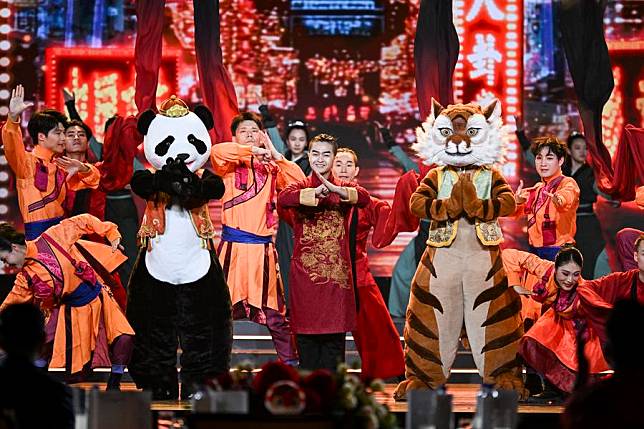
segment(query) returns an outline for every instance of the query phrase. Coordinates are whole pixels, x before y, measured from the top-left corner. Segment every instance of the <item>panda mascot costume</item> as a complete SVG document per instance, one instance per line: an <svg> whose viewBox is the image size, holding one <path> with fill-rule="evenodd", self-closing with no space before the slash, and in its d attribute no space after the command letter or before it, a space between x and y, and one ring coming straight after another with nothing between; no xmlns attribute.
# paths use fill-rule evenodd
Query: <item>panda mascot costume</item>
<svg viewBox="0 0 644 429"><path fill-rule="evenodd" d="M208 131L214 124L211 112L205 106L197 106L192 113L183 101L173 96L162 104L157 115L153 110L144 111L137 123L138 130L144 137L144 154L155 171L136 171L131 180L132 191L146 200L146 209L138 235L140 251L129 282L127 316L137 335L129 372L139 388L152 391L154 400L178 399L177 348L181 348L181 399L189 398L195 386L207 379L229 371L232 342L232 320L230 295L213 245L214 229L207 206L210 199L221 199L225 190L223 180L208 170L200 170L209 158L212 144Z"/></svg>

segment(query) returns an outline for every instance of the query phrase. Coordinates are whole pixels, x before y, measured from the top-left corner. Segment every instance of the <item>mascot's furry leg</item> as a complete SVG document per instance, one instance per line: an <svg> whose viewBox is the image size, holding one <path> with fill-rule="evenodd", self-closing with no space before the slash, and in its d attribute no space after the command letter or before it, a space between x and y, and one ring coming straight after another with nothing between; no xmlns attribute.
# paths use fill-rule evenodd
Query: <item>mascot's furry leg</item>
<svg viewBox="0 0 644 429"><path fill-rule="evenodd" d="M522 332L519 315L520 301L515 292L507 287L507 282L500 259L498 247L487 248L477 241L474 226L462 221L456 238L451 246L437 249L430 247L425 251L413 281L404 334L405 342L406 380L399 384L394 394L396 399L404 398L407 391L419 388L435 388L445 383L456 355L460 333L464 320L475 363L485 382L494 383L503 388L518 390L521 397L525 395L516 360L516 353Z"/></svg>

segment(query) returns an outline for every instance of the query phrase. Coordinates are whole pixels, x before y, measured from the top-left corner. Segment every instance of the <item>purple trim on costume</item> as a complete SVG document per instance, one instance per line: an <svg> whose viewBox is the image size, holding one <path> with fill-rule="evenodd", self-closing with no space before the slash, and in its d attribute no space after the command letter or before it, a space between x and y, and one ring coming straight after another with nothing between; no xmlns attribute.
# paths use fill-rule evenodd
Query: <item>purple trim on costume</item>
<svg viewBox="0 0 644 429"><path fill-rule="evenodd" d="M32 212L44 208L48 204L52 202L57 200L59 196L63 186L65 183L65 174L63 170L57 168L55 175L55 184L54 188L52 192L39 201L33 203L28 206L28 212Z"/></svg>
<svg viewBox="0 0 644 429"><path fill-rule="evenodd" d="M226 210L243 203L251 199L261 192L268 180L268 173L265 167L260 169L261 164L255 165L254 178L254 182L252 186L244 192L228 201L224 202L223 209ZM245 169L248 167L242 166L238 166L236 169L236 178L237 178L237 169Z"/></svg>

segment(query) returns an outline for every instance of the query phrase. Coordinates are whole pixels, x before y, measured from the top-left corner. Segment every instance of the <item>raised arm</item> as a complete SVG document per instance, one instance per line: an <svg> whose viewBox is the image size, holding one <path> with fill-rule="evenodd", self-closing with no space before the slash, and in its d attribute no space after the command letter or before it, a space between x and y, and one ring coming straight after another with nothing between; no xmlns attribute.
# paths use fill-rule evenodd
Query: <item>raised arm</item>
<svg viewBox="0 0 644 429"><path fill-rule="evenodd" d="M574 180L570 178L565 178L556 191L553 193L552 200L555 207L559 212L564 212L570 210L578 204L580 191L578 186Z"/></svg>
<svg viewBox="0 0 644 429"><path fill-rule="evenodd" d="M97 167L93 165L88 163L83 164L89 169L83 172L79 171L67 179L67 184L69 188L73 190L88 189L94 189L98 188L101 178L101 174Z"/></svg>
<svg viewBox="0 0 644 429"><path fill-rule="evenodd" d="M278 191L284 189L293 183L296 183L300 181L305 179L306 177L298 165L284 158L275 161L279 169L277 176L277 181L276 186Z"/></svg>
<svg viewBox="0 0 644 429"><path fill-rule="evenodd" d="M540 279L532 288L531 293L531 297L540 302L545 301L553 296L556 292L556 286L548 280L554 275L554 262L542 259L535 255L530 253L513 249L504 249L502 252L502 261L508 281L508 286L513 287L517 286L527 290L524 280L524 273L526 272Z"/></svg>
<svg viewBox="0 0 644 429"><path fill-rule="evenodd" d="M24 89L21 84L12 90L12 96L9 103L9 112L8 119L5 125L2 129L2 138L4 145L5 156L10 167L18 179L32 176L31 166L24 146L20 124L20 115L34 103L24 102Z"/></svg>
<svg viewBox="0 0 644 429"><path fill-rule="evenodd" d="M388 202L375 198L371 198L371 204L373 205L372 210L369 211L370 216L370 224L373 225L373 232L371 240L373 246L377 248L384 247L383 243L387 241L389 235L387 229L387 224L392 212L392 209Z"/></svg>
<svg viewBox="0 0 644 429"><path fill-rule="evenodd" d="M47 230L47 234L62 245L69 248L77 242L83 235L92 234L96 234L107 239L111 243L113 251L115 251L120 241L121 236L116 225L111 222L104 222L89 214L82 214L62 220L61 223Z"/></svg>
<svg viewBox="0 0 644 429"><path fill-rule="evenodd" d="M220 143L213 146L211 152L211 162L215 174L222 177L233 170L238 163L243 162L250 162L253 151L253 147L248 145L242 145L231 142L229 143Z"/></svg>
<svg viewBox="0 0 644 429"><path fill-rule="evenodd" d="M298 207L301 205L312 207L317 206L316 189L306 187L308 183L302 182L293 183L288 186L279 193L277 199L278 206L285 209Z"/></svg>

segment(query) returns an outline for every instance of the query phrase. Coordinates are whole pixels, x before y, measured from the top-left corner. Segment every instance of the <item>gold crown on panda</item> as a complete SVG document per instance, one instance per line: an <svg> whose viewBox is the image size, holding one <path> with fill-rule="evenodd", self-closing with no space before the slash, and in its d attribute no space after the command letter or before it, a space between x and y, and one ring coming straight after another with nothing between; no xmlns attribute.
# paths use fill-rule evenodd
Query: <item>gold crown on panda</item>
<svg viewBox="0 0 644 429"><path fill-rule="evenodd" d="M164 116L175 118L185 116L189 114L189 109L186 103L182 100L174 95L172 95L169 99L165 100L159 107L159 113Z"/></svg>

